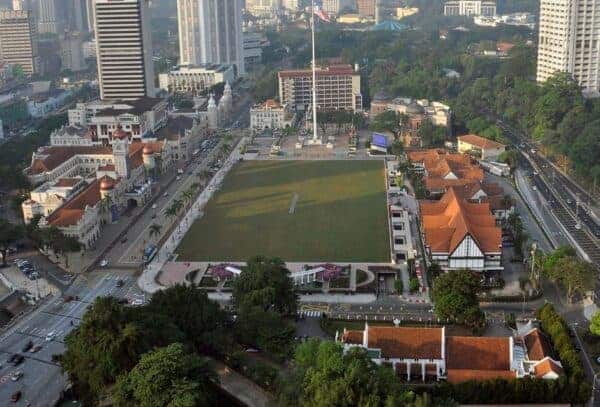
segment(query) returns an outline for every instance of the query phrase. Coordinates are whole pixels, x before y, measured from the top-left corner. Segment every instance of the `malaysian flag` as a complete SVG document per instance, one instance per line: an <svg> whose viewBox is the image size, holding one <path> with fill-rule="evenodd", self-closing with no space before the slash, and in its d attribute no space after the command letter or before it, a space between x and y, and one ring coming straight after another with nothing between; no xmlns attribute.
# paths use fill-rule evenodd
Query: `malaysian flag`
<svg viewBox="0 0 600 407"><path fill-rule="evenodd" d="M322 5L322 0L315 0L314 3L314 14L322 20L322 21L330 23L331 21L330 16L323 10Z"/></svg>

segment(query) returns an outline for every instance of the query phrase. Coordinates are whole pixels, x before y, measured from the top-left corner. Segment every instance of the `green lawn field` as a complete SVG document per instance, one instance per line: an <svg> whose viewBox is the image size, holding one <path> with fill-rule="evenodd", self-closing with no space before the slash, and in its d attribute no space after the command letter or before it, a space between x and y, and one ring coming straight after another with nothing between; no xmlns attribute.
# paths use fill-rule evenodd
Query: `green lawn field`
<svg viewBox="0 0 600 407"><path fill-rule="evenodd" d="M180 261L244 261L255 255L276 256L291 262L333 261L338 262L389 262L390 256L384 166L383 161L350 161L245 161L237 164L226 177L222 188L207 205L204 216L194 223L176 251Z"/></svg>

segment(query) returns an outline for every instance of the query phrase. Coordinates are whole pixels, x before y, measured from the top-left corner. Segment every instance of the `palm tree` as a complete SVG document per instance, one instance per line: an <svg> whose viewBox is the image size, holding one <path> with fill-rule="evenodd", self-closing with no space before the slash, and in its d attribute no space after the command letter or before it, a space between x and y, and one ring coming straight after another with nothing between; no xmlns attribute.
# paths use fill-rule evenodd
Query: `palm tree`
<svg viewBox="0 0 600 407"><path fill-rule="evenodd" d="M162 229L162 225L155 223L153 223L149 228L149 234L150 238L159 236Z"/></svg>
<svg viewBox="0 0 600 407"><path fill-rule="evenodd" d="M165 210L165 215L170 219L176 218L178 210L173 205L171 206Z"/></svg>
<svg viewBox="0 0 600 407"><path fill-rule="evenodd" d="M182 193L183 202L190 203L193 198L194 193L190 190L187 190Z"/></svg>
<svg viewBox="0 0 600 407"><path fill-rule="evenodd" d="M183 201L179 199L175 199L172 203L171 207L175 209L176 214L180 213L179 212L183 207Z"/></svg>

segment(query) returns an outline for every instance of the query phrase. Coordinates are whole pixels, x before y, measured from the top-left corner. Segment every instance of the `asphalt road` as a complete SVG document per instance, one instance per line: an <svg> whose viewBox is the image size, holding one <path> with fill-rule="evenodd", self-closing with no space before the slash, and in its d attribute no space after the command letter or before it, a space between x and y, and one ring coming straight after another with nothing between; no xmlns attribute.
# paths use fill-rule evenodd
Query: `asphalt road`
<svg viewBox="0 0 600 407"><path fill-rule="evenodd" d="M135 277L114 270L100 275L80 276L64 295L79 296L79 300L65 301L60 297L50 297L34 312L24 318L6 332L0 336L0 405L8 405L12 394L17 391L22 391L22 398L15 406L52 406L59 398L62 391L65 387L66 381L59 365L52 361L52 356L64 352L64 338L78 324L91 303L99 296L114 296L118 298L126 298L130 301L136 298L144 302L146 297L137 288ZM15 352L25 357L25 361L16 367L6 361ZM30 340L35 345L41 345L42 349L35 353L21 351ZM14 383L10 376L17 371L23 372L23 377ZM123 287L117 287L117 282L121 278L124 282Z"/></svg>
<svg viewBox="0 0 600 407"><path fill-rule="evenodd" d="M592 206L585 204L595 202L594 198L580 186L576 184L559 171L553 164L538 152L536 146L523 138L521 134L499 119L496 124L501 127L505 135L514 142L516 147L521 154L520 166L532 175L534 185L548 203L552 212L585 253L589 259L593 263L600 269L600 226L597 222Z"/></svg>

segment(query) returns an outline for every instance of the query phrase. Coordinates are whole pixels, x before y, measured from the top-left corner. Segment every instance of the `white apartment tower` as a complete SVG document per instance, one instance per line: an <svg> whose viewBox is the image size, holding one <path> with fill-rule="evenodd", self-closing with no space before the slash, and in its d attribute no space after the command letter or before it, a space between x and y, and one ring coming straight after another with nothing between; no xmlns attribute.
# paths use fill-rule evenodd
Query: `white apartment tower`
<svg viewBox="0 0 600 407"><path fill-rule="evenodd" d="M242 7L241 0L177 0L178 22L179 28L180 61L181 65L197 65L210 63L217 64L228 64L235 65L239 75L244 74L245 70L244 65L242 27L241 11Z"/></svg>
<svg viewBox="0 0 600 407"><path fill-rule="evenodd" d="M595 97L600 96L600 66L599 62L600 30L600 0L541 0L540 5L539 36L537 82L543 82L558 71L571 73L581 87L584 94L589 97Z"/></svg>
<svg viewBox="0 0 600 407"><path fill-rule="evenodd" d="M146 96L153 97L155 93L150 26L150 17L147 6L147 0L95 0L95 26L97 53L98 75L102 100L133 100Z"/></svg>

